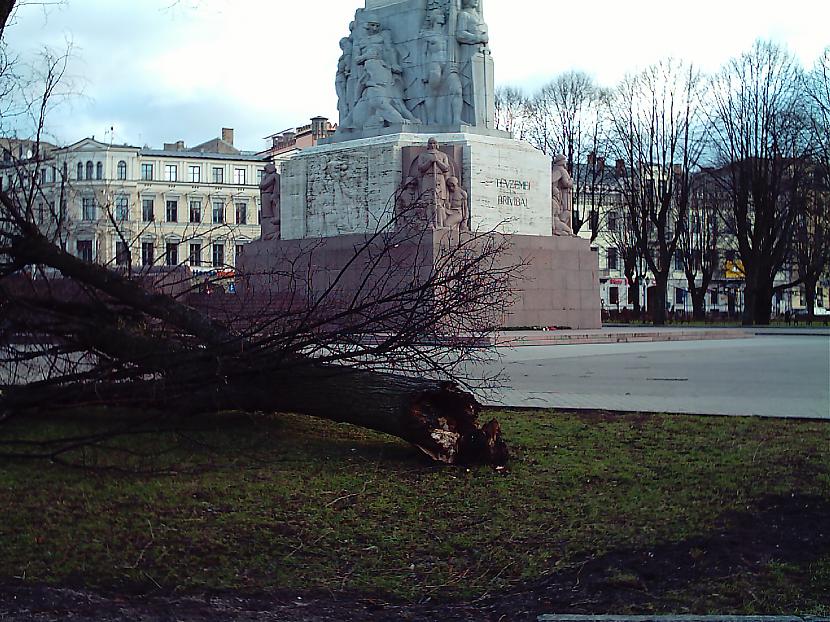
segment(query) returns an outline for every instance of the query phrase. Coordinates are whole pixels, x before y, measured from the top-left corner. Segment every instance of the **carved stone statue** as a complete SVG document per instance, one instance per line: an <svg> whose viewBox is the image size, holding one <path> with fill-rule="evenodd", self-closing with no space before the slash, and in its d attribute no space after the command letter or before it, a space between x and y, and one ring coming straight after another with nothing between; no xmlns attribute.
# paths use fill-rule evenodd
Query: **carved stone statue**
<svg viewBox="0 0 830 622"><path fill-rule="evenodd" d="M414 161L411 168L411 175L419 180L419 193L427 208L427 215L428 221L433 228L439 228L443 226L442 220L444 212L447 208L448 199L447 180L454 172L449 157L444 153L440 151L438 142L436 138L429 138L427 152L420 154Z"/></svg>
<svg viewBox="0 0 830 622"><path fill-rule="evenodd" d="M408 176L401 185L396 198L396 216L397 226L417 229L423 226L423 223L426 219L420 194L419 185L419 181L417 178Z"/></svg>
<svg viewBox="0 0 830 622"><path fill-rule="evenodd" d="M571 222L572 210L572 195L573 181L565 165L568 159L563 155L558 155L555 159L551 174L552 206L553 234L559 236L574 236Z"/></svg>
<svg viewBox="0 0 830 622"><path fill-rule="evenodd" d="M357 101L347 117L343 121L343 127L357 129L381 127L385 125L400 125L408 123L421 123L404 105L401 76L402 71L398 63L396 49L391 43L391 36L388 30L382 30L378 21L369 21L365 27L366 34L355 45L357 52L354 63L363 69L356 90Z"/></svg>
<svg viewBox="0 0 830 622"><path fill-rule="evenodd" d="M462 9L458 14L456 30L456 39L460 48L459 60L464 103L469 111L467 121L476 125L489 125L492 114L489 110L492 106L492 67L488 65L490 55L489 42L489 30L481 14L479 0L462 0Z"/></svg>
<svg viewBox="0 0 830 622"><path fill-rule="evenodd" d="M460 186L458 178L454 176L451 176L446 180L448 195L447 207L444 211L443 220L441 224L442 228L456 229L463 232L469 230L468 221L469 217L468 208L468 195Z"/></svg>
<svg viewBox="0 0 830 622"><path fill-rule="evenodd" d="M434 10L427 13L421 35L425 46L424 63L426 74L422 79L426 86L425 102L426 114L426 123L435 125L448 123L447 114L440 108L446 90L448 70L450 66L449 43L447 36L444 13L440 10Z"/></svg>
<svg viewBox="0 0 830 622"><path fill-rule="evenodd" d="M480 13L479 0L462 0L462 9L458 16L456 35L458 42L464 46L470 46L470 49L462 49L464 57L469 58L472 54L489 51L489 30Z"/></svg>
<svg viewBox="0 0 830 622"><path fill-rule="evenodd" d="M348 96L348 87L352 69L353 51L353 40L351 34L349 37L345 37L340 40L340 46L342 54L338 62L338 67L335 84L336 92L338 99L338 109L340 122L347 118L351 110L350 100Z"/></svg>
<svg viewBox="0 0 830 622"><path fill-rule="evenodd" d="M280 175L276 172L276 168L274 164L270 163L265 166L265 174L260 184L261 208L261 240L272 240L280 238Z"/></svg>
<svg viewBox="0 0 830 622"><path fill-rule="evenodd" d="M465 125L494 128L493 61L490 53L488 28L482 16L481 0L398 0L394 2L367 0L365 9L359 9L351 26L351 34L340 41L341 51L336 77L340 124L332 142L383 134L386 128L409 124L428 126L419 129L424 132L436 132Z"/></svg>

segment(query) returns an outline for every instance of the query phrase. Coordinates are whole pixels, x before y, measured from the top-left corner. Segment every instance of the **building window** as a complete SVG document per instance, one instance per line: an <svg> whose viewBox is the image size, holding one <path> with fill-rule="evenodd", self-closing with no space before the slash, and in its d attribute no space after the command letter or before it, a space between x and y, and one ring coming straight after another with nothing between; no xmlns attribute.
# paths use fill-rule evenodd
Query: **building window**
<svg viewBox="0 0 830 622"><path fill-rule="evenodd" d="M131 255L128 244L122 241L116 241L116 264L119 266L128 266L131 262Z"/></svg>
<svg viewBox="0 0 830 622"><path fill-rule="evenodd" d="M674 257L674 270L679 271L684 270L684 264L683 257L682 253L678 251Z"/></svg>
<svg viewBox="0 0 830 622"><path fill-rule="evenodd" d="M247 224L247 203L236 203L236 223L242 225Z"/></svg>
<svg viewBox="0 0 830 622"><path fill-rule="evenodd" d="M212 180L214 184L220 184L224 183L224 169L221 167L212 167Z"/></svg>
<svg viewBox="0 0 830 622"><path fill-rule="evenodd" d="M93 162L89 161L87 161L86 166L86 178L87 180L91 180L93 179L94 167Z"/></svg>
<svg viewBox="0 0 830 622"><path fill-rule="evenodd" d="M685 301L685 290L679 288L675 288L675 304L682 305Z"/></svg>
<svg viewBox="0 0 830 622"><path fill-rule="evenodd" d="M166 164L165 167L165 175L164 180L170 182L177 182L177 165L173 164Z"/></svg>
<svg viewBox="0 0 830 622"><path fill-rule="evenodd" d="M91 240L78 240L76 243L77 256L83 261L90 263L93 261L93 244Z"/></svg>
<svg viewBox="0 0 830 622"><path fill-rule="evenodd" d="M189 256L189 262L190 266L195 267L200 267L202 264L201 256L202 250L201 244L197 243L191 243L189 249L190 247Z"/></svg>
<svg viewBox="0 0 830 622"><path fill-rule="evenodd" d="M192 223L201 223L202 219L202 208L201 201L190 201L190 212L189 221Z"/></svg>
<svg viewBox="0 0 830 622"><path fill-rule="evenodd" d="M238 265L242 256L244 252L245 245L240 244L236 244L238 245L235 245L235 265Z"/></svg>
<svg viewBox="0 0 830 622"><path fill-rule="evenodd" d="M98 180L102 180L103 178L103 166L102 162L98 162L96 165L96 179Z"/></svg>
<svg viewBox="0 0 830 622"><path fill-rule="evenodd" d="M234 168L234 184L239 185L246 185L246 169L242 168Z"/></svg>
<svg viewBox="0 0 830 622"><path fill-rule="evenodd" d="M618 254L616 248L607 248L607 270L618 270Z"/></svg>
<svg viewBox="0 0 830 622"><path fill-rule="evenodd" d="M153 242L142 242L142 266L152 266L154 263L154 246Z"/></svg>
<svg viewBox="0 0 830 622"><path fill-rule="evenodd" d="M95 220L95 206L94 199L89 197L83 197L82 200L82 220L89 221Z"/></svg>
<svg viewBox="0 0 830 622"><path fill-rule="evenodd" d="M150 222L154 221L154 199L142 199L142 220L145 222Z"/></svg>
<svg viewBox="0 0 830 622"><path fill-rule="evenodd" d="M40 175L41 179L41 184L44 185L48 182L48 169L44 167L41 171Z"/></svg>
<svg viewBox="0 0 830 622"><path fill-rule="evenodd" d="M221 224L225 222L224 214L225 210L224 202L213 202L213 223Z"/></svg>
<svg viewBox="0 0 830 622"><path fill-rule="evenodd" d="M177 214L178 200L166 200L166 221L173 223L177 222Z"/></svg>
<svg viewBox="0 0 830 622"><path fill-rule="evenodd" d="M166 243L166 265L171 267L178 265L178 243Z"/></svg>
<svg viewBox="0 0 830 622"><path fill-rule="evenodd" d="M213 245L212 249L213 261L213 267L221 267L225 265L225 249L224 244L218 243Z"/></svg>
<svg viewBox="0 0 830 622"><path fill-rule="evenodd" d="M195 166L191 165L189 168L189 181L192 183L200 183L201 177L201 166Z"/></svg>
<svg viewBox="0 0 830 622"><path fill-rule="evenodd" d="M610 288L609 293L610 291L610 304L615 306L619 306L619 288L615 286Z"/></svg>
<svg viewBox="0 0 830 622"><path fill-rule="evenodd" d="M84 168L83 163L79 162L77 165L77 180L83 180L84 174Z"/></svg>
<svg viewBox="0 0 830 622"><path fill-rule="evenodd" d="M608 231L616 231L618 227L618 217L616 211L610 211L608 214Z"/></svg>
<svg viewBox="0 0 830 622"><path fill-rule="evenodd" d="M115 201L116 207L116 212L115 216L117 221L129 221L129 198L126 196L118 196Z"/></svg>
<svg viewBox="0 0 830 622"><path fill-rule="evenodd" d="M117 179L122 181L127 179L127 163L123 160L118 162L117 169Z"/></svg>
<svg viewBox="0 0 830 622"><path fill-rule="evenodd" d="M629 283L628 290L627 300L629 305L635 305L638 297L638 293L637 289L633 287Z"/></svg>
<svg viewBox="0 0 830 622"><path fill-rule="evenodd" d="M257 178L258 184L261 184L265 176L265 170L261 168L257 169Z"/></svg>
<svg viewBox="0 0 830 622"><path fill-rule="evenodd" d="M141 179L145 181L153 181L153 164L149 163L141 163Z"/></svg>

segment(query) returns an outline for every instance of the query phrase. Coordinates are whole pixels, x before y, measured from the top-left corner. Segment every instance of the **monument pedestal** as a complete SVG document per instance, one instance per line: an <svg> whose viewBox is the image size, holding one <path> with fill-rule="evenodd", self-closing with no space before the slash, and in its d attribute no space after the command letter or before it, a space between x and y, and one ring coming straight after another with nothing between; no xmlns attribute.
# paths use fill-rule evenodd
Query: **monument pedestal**
<svg viewBox="0 0 830 622"><path fill-rule="evenodd" d="M395 214L394 202L408 171L404 171L404 149L425 146L424 134L400 133L325 145L305 150L283 164L281 171L281 223L283 239L297 239L371 233L388 224ZM550 172L550 161L544 154L522 141L487 134L459 132L434 135L443 147L459 147L463 161L455 163L461 170L461 182L467 193L470 217L469 227L472 231L541 236L550 236L552 229Z"/></svg>
<svg viewBox="0 0 830 622"><path fill-rule="evenodd" d="M381 266L376 265L377 252L363 252L355 262L355 249L364 248L370 236L362 234L343 235L313 240L306 239L259 241L248 245L240 261L240 273L248 275L237 284L238 295L280 304L290 304L290 300L305 300L307 295L320 296L336 283L335 290L326 298L326 311L334 315L338 301L351 301L358 291L377 292L379 280L387 294L396 287L413 289L433 272L441 254L452 244L457 244L459 235L470 241L474 234L439 230L426 232L399 244L386 246L383 252L389 257ZM507 241L506 251L498 257L494 269L523 265L522 279L516 282L516 299L513 305L503 310L502 327L551 327L581 329L601 328L601 321L597 254L591 251L588 240L572 237L537 236L494 233L476 237L469 247L471 253L487 244L491 235Z"/></svg>

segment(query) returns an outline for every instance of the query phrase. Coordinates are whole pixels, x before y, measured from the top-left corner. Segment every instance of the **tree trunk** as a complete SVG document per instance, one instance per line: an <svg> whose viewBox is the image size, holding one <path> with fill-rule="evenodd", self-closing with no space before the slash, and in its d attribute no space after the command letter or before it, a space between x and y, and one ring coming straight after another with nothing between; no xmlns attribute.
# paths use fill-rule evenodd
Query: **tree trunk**
<svg viewBox="0 0 830 622"><path fill-rule="evenodd" d="M509 459L509 452L496 419L479 427L478 418L481 406L472 395L461 390L453 383L330 366L316 366L312 364L291 369L238 375L211 383L206 382L172 385L168 382L137 381L126 383L97 383L75 384L64 387L20 386L7 388L3 406L23 418L27 411L39 411L46 404L55 409L101 404L188 416L209 412L235 411L252 412L282 412L302 414L359 426L395 436L415 445L434 460L448 464L480 463L502 465Z"/></svg>
<svg viewBox="0 0 830 622"><path fill-rule="evenodd" d="M774 294L772 283L768 283L761 286L756 290L755 295L754 303L752 311L753 315L753 323L756 325L769 325L771 319L772 307L772 302Z"/></svg>
<svg viewBox="0 0 830 622"><path fill-rule="evenodd" d="M651 312L653 324L658 327L666 324L666 308L668 280L668 273L660 274L659 272L655 277L654 303Z"/></svg>
<svg viewBox="0 0 830 622"><path fill-rule="evenodd" d="M707 291L707 288L697 287L690 290L693 308L693 319L697 321L705 321L706 317L705 308L705 299Z"/></svg>
<svg viewBox="0 0 830 622"><path fill-rule="evenodd" d="M635 294L633 297L634 313L636 317L640 317L641 307L639 298L640 288L640 282L639 278L635 276L635 272L633 269L629 270L625 269L625 274L627 281L629 291L634 290Z"/></svg>
<svg viewBox="0 0 830 622"><path fill-rule="evenodd" d="M804 280L806 302L807 314L807 320L811 325L814 320L815 314L816 292L817 278L811 275L805 275Z"/></svg>

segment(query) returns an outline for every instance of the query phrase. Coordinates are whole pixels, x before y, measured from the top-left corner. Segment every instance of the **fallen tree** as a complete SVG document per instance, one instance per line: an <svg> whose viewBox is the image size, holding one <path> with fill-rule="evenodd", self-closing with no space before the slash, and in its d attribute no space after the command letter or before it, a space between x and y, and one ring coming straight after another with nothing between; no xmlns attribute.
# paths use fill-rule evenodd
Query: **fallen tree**
<svg viewBox="0 0 830 622"><path fill-rule="evenodd" d="M451 464L477 462L503 464L509 455L497 422L478 425L479 403L460 387L478 380L464 376L464 363L480 354L480 339L500 322L518 266L498 266L505 239L492 235L451 238L429 271L416 265L419 252L394 252L406 244L433 254L432 233L392 224L380 229L354 249L354 259L322 287L312 281L319 276L283 266L278 276L289 281L282 298L227 297L221 310L194 295L185 271L118 270L83 261L63 250L32 221L14 193L0 192L4 224L0 237L0 304L4 337L3 365L14 372L2 382L0 404L8 419L48 408L54 410L94 405L191 415L216 411L295 412L353 424L397 436L418 447L435 460ZM349 291L338 286L347 269L352 271ZM51 451L52 458L66 449L58 443ZM275 276L244 274L238 280ZM354 274L361 280L355 293Z"/></svg>

